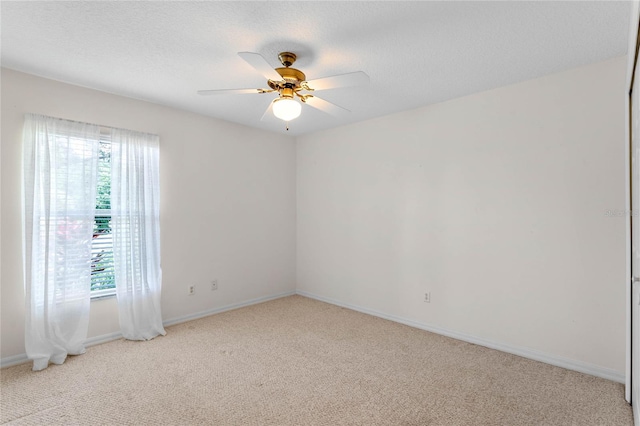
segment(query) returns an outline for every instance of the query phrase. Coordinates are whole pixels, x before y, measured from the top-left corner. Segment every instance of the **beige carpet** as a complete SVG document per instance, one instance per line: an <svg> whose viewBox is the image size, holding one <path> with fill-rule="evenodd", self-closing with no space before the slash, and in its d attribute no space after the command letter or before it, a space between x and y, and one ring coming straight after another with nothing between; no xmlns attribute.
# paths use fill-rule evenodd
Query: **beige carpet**
<svg viewBox="0 0 640 426"><path fill-rule="evenodd" d="M117 341L89 348L85 355L69 358L65 364L34 373L27 364L1 370L1 422L19 425L83 424L190 425L617 425L633 425L631 407L625 403L623 385L440 336L299 296L292 296L170 327L167 335L148 342Z"/></svg>

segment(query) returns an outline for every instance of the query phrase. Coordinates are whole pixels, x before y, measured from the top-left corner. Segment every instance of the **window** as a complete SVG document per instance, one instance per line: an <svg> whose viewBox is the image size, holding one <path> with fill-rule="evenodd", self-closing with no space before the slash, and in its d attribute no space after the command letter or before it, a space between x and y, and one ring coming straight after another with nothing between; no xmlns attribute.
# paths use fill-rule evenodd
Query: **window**
<svg viewBox="0 0 640 426"><path fill-rule="evenodd" d="M23 134L23 251L26 306L25 325L25 344L29 358L34 359L34 370L45 369L50 361L61 363L68 353L84 353L91 299L115 293L115 271L118 270L117 303L122 336L131 340L147 340L166 333L162 324L159 209L159 135L114 128L26 113Z"/></svg>
<svg viewBox="0 0 640 426"><path fill-rule="evenodd" d="M91 298L115 295L115 282L111 217L111 142L109 130L102 130L98 151L98 172L96 198L96 210L93 231L91 267Z"/></svg>

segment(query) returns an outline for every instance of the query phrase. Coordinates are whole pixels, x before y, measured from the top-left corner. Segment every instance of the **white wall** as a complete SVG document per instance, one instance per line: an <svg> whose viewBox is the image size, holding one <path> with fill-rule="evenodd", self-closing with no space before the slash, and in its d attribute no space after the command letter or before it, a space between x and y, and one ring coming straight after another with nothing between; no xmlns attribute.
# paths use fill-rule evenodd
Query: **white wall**
<svg viewBox="0 0 640 426"><path fill-rule="evenodd" d="M295 144L293 138L251 129L238 125L144 102L65 84L3 69L1 79L2 86L1 175L2 192L1 217L2 238L1 293L1 358L24 353L24 306L21 249L21 139L23 116L28 112L153 133L160 135L161 199L161 222L163 285L162 307L164 320L169 320L232 304L293 291L295 287ZM89 338L119 331L115 299L92 301ZM209 280L219 278L219 291L209 291ZM196 284L196 295L188 296L186 287Z"/></svg>
<svg viewBox="0 0 640 426"><path fill-rule="evenodd" d="M1 358L24 353L24 301L22 293L20 204L20 139L23 113L31 112L160 134L161 142L163 317L168 320L264 296L297 290L341 303L515 348L522 348L624 374L625 323L624 288L625 229L623 217L606 217L605 210L624 210L624 57L455 100L299 138L296 146L292 139L173 109L35 77L2 69L1 191ZM114 298L92 302L90 337L119 331ZM220 279L220 290L210 293L207 282L213 277ZM187 285L196 283L197 295L187 296ZM431 291L432 303L422 303L424 291Z"/></svg>
<svg viewBox="0 0 640 426"><path fill-rule="evenodd" d="M431 106L297 138L297 204L298 208L297 261L297 290L341 303L514 348L526 350L581 363L623 378L625 361L625 223L622 217L605 217L606 209L625 209L624 116L625 58L619 58ZM425 291L431 291L431 303L422 302Z"/></svg>

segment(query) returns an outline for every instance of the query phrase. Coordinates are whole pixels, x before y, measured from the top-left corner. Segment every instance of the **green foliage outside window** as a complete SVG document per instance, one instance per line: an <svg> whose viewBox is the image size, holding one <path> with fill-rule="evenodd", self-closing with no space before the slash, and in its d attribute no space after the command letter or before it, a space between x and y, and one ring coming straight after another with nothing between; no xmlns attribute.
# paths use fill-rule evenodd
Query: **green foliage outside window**
<svg viewBox="0 0 640 426"><path fill-rule="evenodd" d="M100 212L97 212L94 224L91 269L92 273L91 290L102 290L115 288L115 279L113 267L113 255L111 243L111 215L106 215L100 216ZM109 210L111 207L110 203L111 183L111 155L110 144L102 141L99 145L98 158L98 175L96 205L96 210Z"/></svg>

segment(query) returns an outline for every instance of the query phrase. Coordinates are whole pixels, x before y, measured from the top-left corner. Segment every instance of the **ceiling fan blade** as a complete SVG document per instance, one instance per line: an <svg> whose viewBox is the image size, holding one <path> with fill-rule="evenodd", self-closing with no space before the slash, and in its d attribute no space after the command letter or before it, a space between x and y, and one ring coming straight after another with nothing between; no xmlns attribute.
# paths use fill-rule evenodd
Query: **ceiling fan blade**
<svg viewBox="0 0 640 426"><path fill-rule="evenodd" d="M274 101L270 102L268 107L262 117L260 121L265 121L271 117L275 117L273 115L272 108L273 102Z"/></svg>
<svg viewBox="0 0 640 426"><path fill-rule="evenodd" d="M314 96L310 96L306 98L305 103L313 107L331 115L339 117L351 112L346 109L322 99Z"/></svg>
<svg viewBox="0 0 640 426"><path fill-rule="evenodd" d="M247 52L239 52L238 55L243 59L250 65L268 79L275 81L281 81L282 77L275 70L266 60L263 56L257 53Z"/></svg>
<svg viewBox="0 0 640 426"><path fill-rule="evenodd" d="M198 94L206 96L210 95L225 94L223 95L230 94L248 94L261 93L260 89L223 89L219 90L201 90L197 91Z"/></svg>
<svg viewBox="0 0 640 426"><path fill-rule="evenodd" d="M369 84L370 80L369 76L365 73L361 71L327 77L326 77L309 81L306 82L307 86L314 90L324 90L342 87L364 85Z"/></svg>

